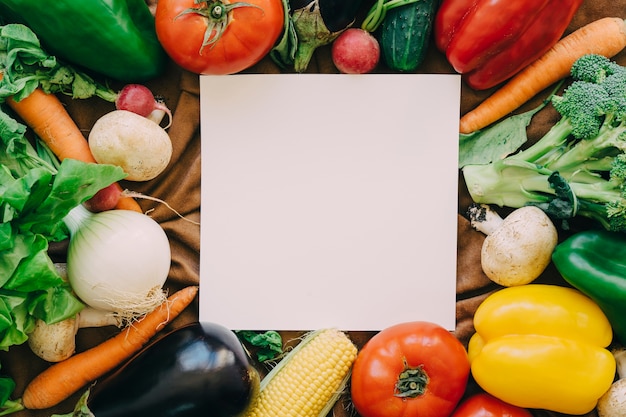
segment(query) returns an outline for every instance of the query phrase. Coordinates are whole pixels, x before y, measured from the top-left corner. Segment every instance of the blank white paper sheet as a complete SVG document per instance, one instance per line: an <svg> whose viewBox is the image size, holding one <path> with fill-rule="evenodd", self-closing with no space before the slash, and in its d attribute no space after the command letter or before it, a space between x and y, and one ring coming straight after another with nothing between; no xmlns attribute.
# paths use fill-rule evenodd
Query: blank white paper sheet
<svg viewBox="0 0 626 417"><path fill-rule="evenodd" d="M379 330L401 322L420 320L435 322L452 331L455 325L458 177L458 129L460 98L460 76L435 74L240 74L224 76L200 76L202 179L201 183L200 320L219 323L235 330L313 330L332 326L346 331Z"/></svg>

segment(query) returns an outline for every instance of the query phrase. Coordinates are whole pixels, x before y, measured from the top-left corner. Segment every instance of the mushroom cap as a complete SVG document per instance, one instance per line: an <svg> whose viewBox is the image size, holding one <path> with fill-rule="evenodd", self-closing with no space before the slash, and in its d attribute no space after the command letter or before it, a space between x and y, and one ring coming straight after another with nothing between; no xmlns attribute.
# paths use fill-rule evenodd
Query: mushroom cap
<svg viewBox="0 0 626 417"><path fill-rule="evenodd" d="M550 218L539 208L532 206L527 206L515 210L505 218L501 226L485 238L481 252L481 264L484 272L491 280L503 286L511 286L528 284L541 275L551 261L552 253L558 242L558 233Z"/></svg>

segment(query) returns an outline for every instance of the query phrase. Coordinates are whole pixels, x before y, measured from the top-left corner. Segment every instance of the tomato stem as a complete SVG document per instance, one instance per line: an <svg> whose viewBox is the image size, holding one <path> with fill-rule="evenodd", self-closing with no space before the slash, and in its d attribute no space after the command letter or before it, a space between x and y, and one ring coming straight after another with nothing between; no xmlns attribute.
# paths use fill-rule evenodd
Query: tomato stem
<svg viewBox="0 0 626 417"><path fill-rule="evenodd" d="M422 365L413 368L409 366L405 358L403 358L404 370L399 374L394 391L394 396L402 398L414 398L424 393L429 381L429 378Z"/></svg>
<svg viewBox="0 0 626 417"><path fill-rule="evenodd" d="M230 21L230 12L234 9L240 7L255 7L261 9L259 6L245 2L225 3L221 0L195 0L196 7L191 7L184 10L175 17L175 19L188 14L196 14L205 18L207 27L205 32L201 48L199 52L201 56L203 48L208 46L212 46L219 41Z"/></svg>

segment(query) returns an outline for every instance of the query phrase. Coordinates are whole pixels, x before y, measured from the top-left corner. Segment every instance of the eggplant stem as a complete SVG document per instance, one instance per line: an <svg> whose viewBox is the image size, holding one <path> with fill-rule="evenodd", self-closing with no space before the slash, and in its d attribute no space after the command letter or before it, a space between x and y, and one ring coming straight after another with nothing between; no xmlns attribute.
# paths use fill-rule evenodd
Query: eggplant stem
<svg viewBox="0 0 626 417"><path fill-rule="evenodd" d="M394 8L412 4L424 0L378 0L371 8L365 18L361 26L362 29L370 32L374 32L378 28L385 18L388 11Z"/></svg>

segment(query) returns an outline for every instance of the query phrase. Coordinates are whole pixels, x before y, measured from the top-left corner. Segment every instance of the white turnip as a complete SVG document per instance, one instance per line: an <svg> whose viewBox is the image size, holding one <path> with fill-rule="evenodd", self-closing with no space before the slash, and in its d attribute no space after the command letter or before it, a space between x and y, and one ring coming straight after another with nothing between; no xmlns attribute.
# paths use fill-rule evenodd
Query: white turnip
<svg viewBox="0 0 626 417"><path fill-rule="evenodd" d="M118 165L129 175L125 178L130 181L146 181L155 178L167 167L172 155L172 144L169 136L166 131L153 121L132 112L124 110L114 110L104 115L96 121L89 134L89 146L94 157L98 163Z"/></svg>
<svg viewBox="0 0 626 417"><path fill-rule="evenodd" d="M331 54L333 62L336 67L341 73L350 74L362 74L372 72L376 67L380 59L380 47L377 39L368 32L359 28L349 28L336 38L331 49Z"/></svg>

